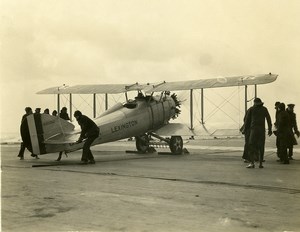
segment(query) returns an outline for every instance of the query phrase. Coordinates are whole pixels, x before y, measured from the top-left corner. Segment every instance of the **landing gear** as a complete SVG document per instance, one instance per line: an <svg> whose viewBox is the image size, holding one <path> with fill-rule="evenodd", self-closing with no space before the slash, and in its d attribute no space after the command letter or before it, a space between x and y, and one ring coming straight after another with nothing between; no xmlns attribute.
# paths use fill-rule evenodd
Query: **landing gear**
<svg viewBox="0 0 300 232"><path fill-rule="evenodd" d="M169 144L170 149L172 153L172 154L179 155L177 154L182 154L183 148L183 141L181 136L171 136L171 138Z"/></svg>
<svg viewBox="0 0 300 232"><path fill-rule="evenodd" d="M148 133L140 136L135 136L136 142L136 149L141 153L151 153L155 151L154 147L169 147L171 151L172 154L177 155L182 154L183 150L183 141L181 136L171 136L171 138L164 138L156 134L152 133ZM159 142L155 142L150 138L153 137L159 139Z"/></svg>

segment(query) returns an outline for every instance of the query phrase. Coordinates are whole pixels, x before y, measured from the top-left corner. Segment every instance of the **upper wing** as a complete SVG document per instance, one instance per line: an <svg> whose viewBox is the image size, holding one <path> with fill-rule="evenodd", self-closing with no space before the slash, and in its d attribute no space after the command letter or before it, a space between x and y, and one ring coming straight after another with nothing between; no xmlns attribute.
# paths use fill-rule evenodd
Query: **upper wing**
<svg viewBox="0 0 300 232"><path fill-rule="evenodd" d="M131 84L125 85L127 84L116 84L86 85L77 85L69 87L53 87L37 92L37 94L95 94L107 93L110 94L115 94L136 90L143 90L145 87L145 85L141 85L137 83L129 85Z"/></svg>
<svg viewBox="0 0 300 232"><path fill-rule="evenodd" d="M146 92L154 92L169 91L184 90L212 88L237 86L254 85L266 84L276 80L278 75L269 73L270 74L252 75L245 76L225 77L221 77L209 79L204 79L187 81L169 82L165 82L151 88L146 89Z"/></svg>
<svg viewBox="0 0 300 232"><path fill-rule="evenodd" d="M169 82L165 82L153 84L139 84L137 83L129 85L123 84L113 84L91 85L78 85L64 88L56 87L48 88L37 93L39 94L92 94L103 93L114 94L132 91L135 90L143 90L147 93L155 92L170 91L186 90L195 89L215 88L222 87L241 86L250 85L257 85L270 83L276 80L278 75L269 73L270 74L252 75L239 76L229 77L220 77L208 79L204 79L185 81Z"/></svg>

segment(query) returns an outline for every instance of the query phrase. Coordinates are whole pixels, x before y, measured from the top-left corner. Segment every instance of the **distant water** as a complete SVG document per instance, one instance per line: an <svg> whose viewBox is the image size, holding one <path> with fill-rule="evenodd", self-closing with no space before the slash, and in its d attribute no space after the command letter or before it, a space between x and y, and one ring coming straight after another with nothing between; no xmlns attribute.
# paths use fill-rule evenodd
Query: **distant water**
<svg viewBox="0 0 300 232"><path fill-rule="evenodd" d="M19 143L21 141L21 137L19 133L9 132L1 132L0 142L1 144L6 143Z"/></svg>

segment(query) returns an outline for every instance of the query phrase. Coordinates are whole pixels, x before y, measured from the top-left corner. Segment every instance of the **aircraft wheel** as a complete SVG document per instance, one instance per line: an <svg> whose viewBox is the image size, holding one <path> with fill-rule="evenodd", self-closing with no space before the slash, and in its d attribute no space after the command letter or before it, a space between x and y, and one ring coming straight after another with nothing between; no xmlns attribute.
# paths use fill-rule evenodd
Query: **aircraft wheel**
<svg viewBox="0 0 300 232"><path fill-rule="evenodd" d="M143 136L138 136L134 139L136 139L136 148L139 152L146 153L148 151L149 147L149 139L147 135L141 135Z"/></svg>
<svg viewBox="0 0 300 232"><path fill-rule="evenodd" d="M183 147L183 141L181 136L171 136L170 142L169 146L172 153L177 155L182 153Z"/></svg>

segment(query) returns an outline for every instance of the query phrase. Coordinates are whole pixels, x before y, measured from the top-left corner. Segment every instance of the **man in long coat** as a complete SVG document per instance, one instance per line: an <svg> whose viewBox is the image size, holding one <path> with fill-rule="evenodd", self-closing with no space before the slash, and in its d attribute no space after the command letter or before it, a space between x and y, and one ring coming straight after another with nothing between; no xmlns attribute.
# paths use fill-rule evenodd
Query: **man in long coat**
<svg viewBox="0 0 300 232"><path fill-rule="evenodd" d="M288 104L287 106L287 110L286 110L288 113L290 118L291 128L291 132L292 134L296 134L299 139L300 133L297 125L296 114L294 112L294 108L295 104ZM289 160L293 160L293 146L298 144L296 139L295 139L294 135L291 136L292 140L288 145L288 154Z"/></svg>
<svg viewBox="0 0 300 232"><path fill-rule="evenodd" d="M31 107L26 107L25 110L26 113L22 116L21 124L20 128L21 138L22 136L22 141L20 146L20 150L18 156L21 159L19 160L23 160L24 158L24 154L26 146L26 145L28 146L30 145L31 147L31 143L30 139L28 126L27 121L27 116L33 113Z"/></svg>
<svg viewBox="0 0 300 232"><path fill-rule="evenodd" d="M264 151L265 143L265 120L267 121L268 127L268 135L271 136L272 132L272 125L271 118L268 111L266 107L263 106L263 103L260 98L254 98L254 104L248 111L245 122L245 130L250 130L249 143L249 152L250 164L246 168L255 168L254 161L258 158L260 163L258 168L263 168L262 162L263 162Z"/></svg>
<svg viewBox="0 0 300 232"><path fill-rule="evenodd" d="M280 159L283 163L284 164L289 164L288 154L287 153L287 149L289 145L294 137L291 130L291 122L290 117L288 113L285 109L285 105L284 103L280 103L279 108L280 111L278 117L278 126L277 135L279 142L279 153Z"/></svg>

